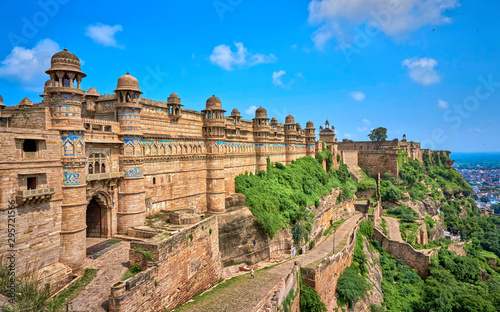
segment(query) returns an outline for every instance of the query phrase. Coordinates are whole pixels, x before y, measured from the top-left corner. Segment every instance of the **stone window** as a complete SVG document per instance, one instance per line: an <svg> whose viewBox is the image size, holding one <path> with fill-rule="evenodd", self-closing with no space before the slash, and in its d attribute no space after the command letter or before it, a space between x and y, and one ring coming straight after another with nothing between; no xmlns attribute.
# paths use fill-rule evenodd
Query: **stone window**
<svg viewBox="0 0 500 312"><path fill-rule="evenodd" d="M154 176L152 180L153 181L153 185L156 185L156 179Z"/></svg>
<svg viewBox="0 0 500 312"><path fill-rule="evenodd" d="M28 139L23 142L23 151L26 152L37 152L37 144L36 140Z"/></svg>
<svg viewBox="0 0 500 312"><path fill-rule="evenodd" d="M90 174L106 173L108 165L108 158L102 153L94 153L90 155L88 163L89 163L88 168L89 175Z"/></svg>

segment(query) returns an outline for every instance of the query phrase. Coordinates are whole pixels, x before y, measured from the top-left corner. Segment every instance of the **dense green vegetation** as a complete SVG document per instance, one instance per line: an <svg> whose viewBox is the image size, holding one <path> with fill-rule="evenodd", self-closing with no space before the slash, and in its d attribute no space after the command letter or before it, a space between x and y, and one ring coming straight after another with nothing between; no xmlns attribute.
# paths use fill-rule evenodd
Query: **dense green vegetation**
<svg viewBox="0 0 500 312"><path fill-rule="evenodd" d="M374 233L372 222L368 220L361 222L359 230L357 234L352 262L350 266L346 268L339 278L337 286L337 291L339 294L339 305L347 303L350 308L359 300L365 298L365 294L372 286L368 281L367 275L368 271L368 261L363 249L364 243L363 237L370 238Z"/></svg>
<svg viewBox="0 0 500 312"><path fill-rule="evenodd" d="M455 234L459 233L462 238L471 241L465 247L468 256L457 256L445 248L451 241L444 239L431 242L425 246L415 246L428 248L441 247L436 257L432 259L429 276L424 282L414 271L389 255L375 241L374 244L379 251L383 274L382 288L384 295L384 307L389 311L500 311L500 276L487 262L487 258L497 258L500 253L500 218L481 216L472 197L472 188L466 183L458 172L445 166L450 163L448 157L432 153L430 157L424 154L424 164L409 158L401 151L398 158L400 170L399 178L386 175L381 183L381 190L384 201L397 202L402 199L421 200L427 198L431 198L440 204L445 228ZM402 219L400 228L404 239L413 243L412 234L419 227L414 221L418 216L411 208L400 205L394 208L386 209L386 214ZM427 216L424 221L430 233L436 225L436 221ZM405 193L410 197L405 199Z"/></svg>
<svg viewBox="0 0 500 312"><path fill-rule="evenodd" d="M486 311L498 311L500 307L500 277L486 263L484 258L473 251L479 252L481 246L467 246L471 252L466 256L456 256L451 252L445 249L440 249L437 257L433 259L429 277L424 281L417 275L416 271L411 269L400 261L395 259L384 251L377 242L373 242L380 253L380 258L383 274L382 290L384 294L384 301L383 305L389 311ZM481 281L481 271L490 273L487 281Z"/></svg>
<svg viewBox="0 0 500 312"><path fill-rule="evenodd" d="M447 198L453 198L460 193L464 196L468 197L473 194L472 187L462 179L462 176L455 170L444 165L450 162L450 159L444 156L433 153L429 156L424 154L423 163L408 157L406 153L400 150L398 155L399 177L393 177L388 174L386 174L381 182L382 201L396 202L404 197L405 192L409 193L409 198L416 200L421 200L428 198L441 201Z"/></svg>
<svg viewBox="0 0 500 312"><path fill-rule="evenodd" d="M309 156L300 158L285 166L280 163L271 163L268 158L267 172L263 170L257 174L246 173L235 178L236 192L243 193L246 197L246 204L258 220L264 230L268 233L271 238L283 227L289 225L292 230L292 234L296 244L306 237L311 229L311 222L314 215L306 206L319 205L319 199L332 192L333 188L340 188L341 192L337 201L342 201L352 198L356 185L352 179L346 165L341 164L339 170L335 170L331 167L332 161L332 154L326 149L320 153L317 160ZM324 159L327 159L327 173L323 168L321 164Z"/></svg>
<svg viewBox="0 0 500 312"><path fill-rule="evenodd" d="M301 284L300 293L300 312L326 312L327 310L325 304L322 302L320 297L316 290L304 284Z"/></svg>

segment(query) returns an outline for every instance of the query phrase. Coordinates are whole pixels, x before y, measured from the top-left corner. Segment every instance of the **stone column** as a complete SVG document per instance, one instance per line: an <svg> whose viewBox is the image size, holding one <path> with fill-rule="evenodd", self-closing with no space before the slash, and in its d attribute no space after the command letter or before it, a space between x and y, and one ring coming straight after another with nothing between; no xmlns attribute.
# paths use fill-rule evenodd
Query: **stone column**
<svg viewBox="0 0 500 312"><path fill-rule="evenodd" d="M60 262L67 265L72 268L75 273L82 272L86 254L86 211L87 207L86 196L85 165L85 157L84 150L83 133L79 131L62 131L61 136L63 143L63 153L62 157L63 173L64 180L62 189L63 197L61 208L62 215L61 222L61 233Z"/></svg>

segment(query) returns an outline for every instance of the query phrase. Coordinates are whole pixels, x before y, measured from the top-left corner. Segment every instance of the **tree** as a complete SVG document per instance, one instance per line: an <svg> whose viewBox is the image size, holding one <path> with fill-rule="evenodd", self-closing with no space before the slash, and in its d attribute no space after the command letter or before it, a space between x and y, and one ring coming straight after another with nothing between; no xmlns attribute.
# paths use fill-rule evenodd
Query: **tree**
<svg viewBox="0 0 500 312"><path fill-rule="evenodd" d="M489 198L486 196L482 196L480 199L481 202L486 203L490 202Z"/></svg>
<svg viewBox="0 0 500 312"><path fill-rule="evenodd" d="M379 142L382 141L386 141L387 137L387 129L383 127L379 127L377 128L372 130L370 134L367 136L371 139L370 140Z"/></svg>

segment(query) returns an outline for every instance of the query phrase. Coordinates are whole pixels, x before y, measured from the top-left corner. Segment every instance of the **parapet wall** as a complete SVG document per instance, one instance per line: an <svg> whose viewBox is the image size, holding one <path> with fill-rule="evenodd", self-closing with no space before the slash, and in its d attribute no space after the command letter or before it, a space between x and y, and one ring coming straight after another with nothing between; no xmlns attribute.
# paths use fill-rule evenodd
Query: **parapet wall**
<svg viewBox="0 0 500 312"><path fill-rule="evenodd" d="M336 287L340 276L347 266L348 267L351 263L352 257L356 241L356 234L359 228L359 223L366 219L364 217L359 219L354 227L347 237L347 240L345 245L340 252L335 254L331 253L318 263L319 262L314 262L303 268L303 283L315 289L320 295L322 302L324 302L328 310L331 311L335 302Z"/></svg>
<svg viewBox="0 0 500 312"><path fill-rule="evenodd" d="M350 166L358 166L358 151L352 150L341 150L340 153L342 162L347 165Z"/></svg>
<svg viewBox="0 0 500 312"><path fill-rule="evenodd" d="M134 311L151 312L169 310L188 301L194 296L209 288L218 281L221 276L221 265L218 240L218 231L217 216L212 216L193 226L185 229L169 237L161 235L154 238L149 242L132 242L130 248L130 261L131 265L137 264L141 266L141 272L125 281L116 283L111 289L111 294L109 298L109 312L116 312ZM147 259L145 255L146 251L151 252L152 259ZM141 253L136 249L141 248Z"/></svg>
<svg viewBox="0 0 500 312"><path fill-rule="evenodd" d="M251 311L254 312L273 312L282 311L299 312L300 308L300 287L299 278L300 266L295 263L290 273L281 280ZM283 304L286 298L289 294L293 294L294 297L287 310L284 309Z"/></svg>
<svg viewBox="0 0 500 312"><path fill-rule="evenodd" d="M431 257L434 253L434 251L429 254L425 254L421 251L416 250L409 244L400 242L387 238L379 229L375 228L375 233L373 238L380 242L383 248L390 254L394 257L401 260L405 264L412 268L417 270L418 274L423 278L427 277L429 273L429 268L431 261Z"/></svg>

